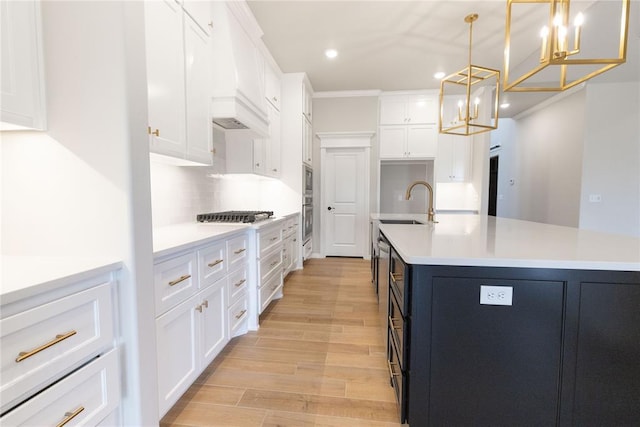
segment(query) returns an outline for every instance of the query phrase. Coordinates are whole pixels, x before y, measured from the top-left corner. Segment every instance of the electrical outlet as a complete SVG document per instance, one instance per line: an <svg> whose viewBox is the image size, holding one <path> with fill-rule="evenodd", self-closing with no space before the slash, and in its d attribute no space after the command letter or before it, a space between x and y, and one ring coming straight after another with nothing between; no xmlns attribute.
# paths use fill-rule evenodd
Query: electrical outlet
<svg viewBox="0 0 640 427"><path fill-rule="evenodd" d="M480 304L487 305L502 305L511 306L513 297L513 287L509 286L495 286L481 285L480 290Z"/></svg>
<svg viewBox="0 0 640 427"><path fill-rule="evenodd" d="M590 194L589 197L589 202L594 203L600 203L602 200L602 198L600 194Z"/></svg>

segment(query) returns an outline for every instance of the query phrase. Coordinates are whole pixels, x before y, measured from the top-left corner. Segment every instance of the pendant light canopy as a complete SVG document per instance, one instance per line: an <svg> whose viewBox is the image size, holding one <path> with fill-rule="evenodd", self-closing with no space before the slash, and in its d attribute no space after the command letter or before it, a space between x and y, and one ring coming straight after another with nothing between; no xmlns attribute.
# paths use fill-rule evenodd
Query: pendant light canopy
<svg viewBox="0 0 640 427"><path fill-rule="evenodd" d="M575 10L572 9L570 0L507 0L506 23L506 34L504 58L504 90L516 92L555 91L563 91L609 70L626 61L627 40L629 23L629 0L611 0L603 2L575 2ZM539 48L537 53L525 58L515 58L516 54L525 51L531 51L521 46L539 36ZM577 10L580 6L591 5L583 10Z"/></svg>
<svg viewBox="0 0 640 427"><path fill-rule="evenodd" d="M443 78L440 85L440 112L439 133L467 136L496 129L498 124L499 87L500 83L500 71L472 64L472 46L473 24L478 18L478 14L471 14L465 17L464 21L469 24L469 43L468 66L461 70Z"/></svg>

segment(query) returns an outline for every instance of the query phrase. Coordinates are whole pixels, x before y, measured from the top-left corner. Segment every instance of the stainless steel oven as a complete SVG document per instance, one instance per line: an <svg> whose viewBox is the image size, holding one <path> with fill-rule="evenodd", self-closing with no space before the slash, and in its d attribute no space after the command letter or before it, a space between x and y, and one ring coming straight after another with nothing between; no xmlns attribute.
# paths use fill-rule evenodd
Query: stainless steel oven
<svg viewBox="0 0 640 427"><path fill-rule="evenodd" d="M302 207L303 229L303 243L307 243L311 239L313 230L313 204L312 197L304 196L304 203Z"/></svg>
<svg viewBox="0 0 640 427"><path fill-rule="evenodd" d="M312 197L313 191L313 175L311 167L304 165L303 171L304 177L303 176L304 188L304 194L307 195L311 195Z"/></svg>

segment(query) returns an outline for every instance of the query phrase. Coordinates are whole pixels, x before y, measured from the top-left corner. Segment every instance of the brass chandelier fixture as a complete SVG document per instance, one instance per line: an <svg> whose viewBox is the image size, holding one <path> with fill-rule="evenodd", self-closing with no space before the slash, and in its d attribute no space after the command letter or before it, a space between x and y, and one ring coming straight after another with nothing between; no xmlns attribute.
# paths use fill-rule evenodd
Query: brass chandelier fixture
<svg viewBox="0 0 640 427"><path fill-rule="evenodd" d="M440 112L439 133L457 135L468 136L496 129L498 124L498 112L500 85L500 71L472 64L472 46L473 24L478 18L478 14L471 14L465 17L464 21L469 24L469 42L468 67L443 78L440 85L439 102Z"/></svg>
<svg viewBox="0 0 640 427"><path fill-rule="evenodd" d="M611 57L591 58L582 45L583 40L582 32L586 22L583 12L576 13L571 20L570 0L507 0L505 49L504 54L504 91L518 92L563 91L616 67L626 61L627 39L629 23L629 8L630 0L618 0L605 2L609 8L620 7L620 14L614 13L612 22L606 21L606 28L614 28L619 37L617 41L617 56ZM527 19L531 16L532 8L548 7L549 11L547 20L540 31L540 51L536 58L528 58L524 64L516 66L512 64L511 52L519 49L514 43L514 34L532 27ZM595 21L604 20L608 13L593 13L589 18ZM595 34L591 41L605 36L609 33ZM514 30L514 22L522 22L523 27ZM525 4L526 11L519 14L520 4ZM511 74L519 76L510 81Z"/></svg>

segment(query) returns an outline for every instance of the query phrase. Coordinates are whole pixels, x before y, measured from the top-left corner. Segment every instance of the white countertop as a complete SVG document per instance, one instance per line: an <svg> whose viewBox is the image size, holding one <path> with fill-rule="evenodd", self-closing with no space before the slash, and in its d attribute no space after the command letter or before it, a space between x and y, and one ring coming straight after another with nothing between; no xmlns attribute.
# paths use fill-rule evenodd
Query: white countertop
<svg viewBox="0 0 640 427"><path fill-rule="evenodd" d="M435 215L438 223L421 225L380 224L380 229L405 262L412 264L508 267L543 268L630 271L640 271L640 239L628 236L609 234L567 227L489 216L452 214ZM415 216L398 214L397 219L408 219L425 220L427 215ZM385 214L382 218L394 219Z"/></svg>
<svg viewBox="0 0 640 427"><path fill-rule="evenodd" d="M14 256L2 255L2 261L0 291L0 303L4 305L28 297L72 284L94 276L118 270L122 267L121 261L112 258L100 257L32 256Z"/></svg>

